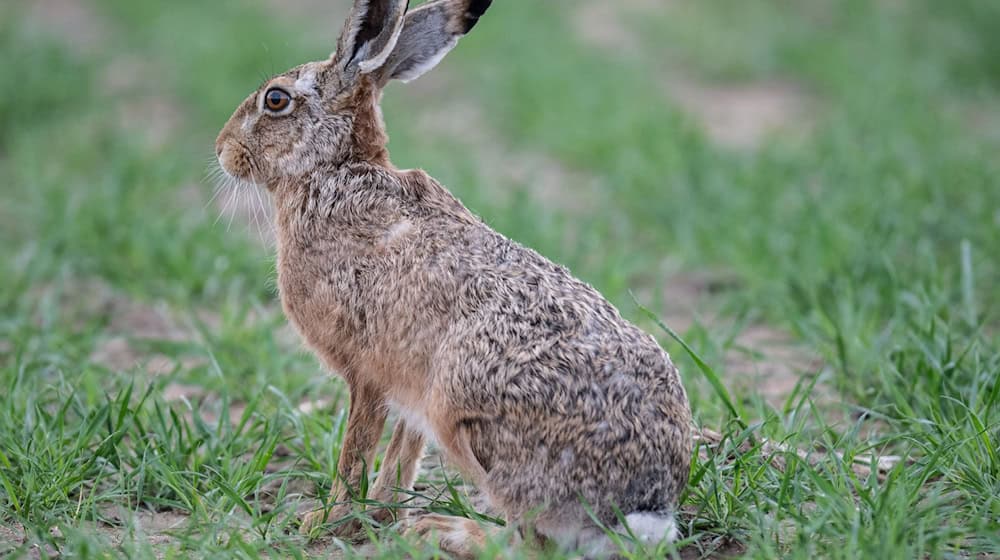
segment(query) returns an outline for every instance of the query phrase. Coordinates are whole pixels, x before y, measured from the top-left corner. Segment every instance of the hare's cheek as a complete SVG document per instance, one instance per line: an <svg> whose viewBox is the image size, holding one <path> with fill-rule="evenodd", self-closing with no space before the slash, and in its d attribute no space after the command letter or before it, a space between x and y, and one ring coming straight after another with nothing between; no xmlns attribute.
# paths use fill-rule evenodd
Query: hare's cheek
<svg viewBox="0 0 1000 560"><path fill-rule="evenodd" d="M291 145L281 149L274 159L276 170L285 175L296 175L304 173L315 166L317 162L314 151L311 147L304 145Z"/></svg>

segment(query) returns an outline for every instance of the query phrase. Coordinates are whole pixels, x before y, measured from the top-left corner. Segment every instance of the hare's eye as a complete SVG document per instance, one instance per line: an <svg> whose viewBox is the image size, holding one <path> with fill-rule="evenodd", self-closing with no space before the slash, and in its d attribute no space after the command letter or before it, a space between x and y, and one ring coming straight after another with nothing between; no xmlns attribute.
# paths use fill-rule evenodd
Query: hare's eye
<svg viewBox="0 0 1000 560"><path fill-rule="evenodd" d="M287 108L291 102L291 97L286 91L276 88L272 88L265 93L264 103L267 109L274 112L279 112Z"/></svg>

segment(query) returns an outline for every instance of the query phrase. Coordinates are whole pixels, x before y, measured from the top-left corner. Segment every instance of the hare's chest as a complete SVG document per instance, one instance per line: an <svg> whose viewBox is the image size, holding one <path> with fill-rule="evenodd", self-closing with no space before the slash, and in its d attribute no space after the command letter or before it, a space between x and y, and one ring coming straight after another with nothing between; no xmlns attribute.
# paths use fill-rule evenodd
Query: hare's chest
<svg viewBox="0 0 1000 560"><path fill-rule="evenodd" d="M277 271L279 295L285 315L309 345L318 350L338 345L342 341L336 340L343 332L344 307L327 275L309 260L298 255L279 251Z"/></svg>
<svg viewBox="0 0 1000 560"><path fill-rule="evenodd" d="M330 259L316 260L307 255L279 251L278 266L278 288L285 315L309 345L315 350L333 367L341 368L345 362L353 362L352 353L358 353L368 337L370 317L367 310L372 306L365 304L366 290L358 281L359 276L354 266Z"/></svg>
<svg viewBox="0 0 1000 560"><path fill-rule="evenodd" d="M315 322L318 317L314 295L307 285L304 279L300 277L293 271L284 270L279 266L278 277L278 287L280 299L286 317L307 340L311 339L310 333L316 329Z"/></svg>

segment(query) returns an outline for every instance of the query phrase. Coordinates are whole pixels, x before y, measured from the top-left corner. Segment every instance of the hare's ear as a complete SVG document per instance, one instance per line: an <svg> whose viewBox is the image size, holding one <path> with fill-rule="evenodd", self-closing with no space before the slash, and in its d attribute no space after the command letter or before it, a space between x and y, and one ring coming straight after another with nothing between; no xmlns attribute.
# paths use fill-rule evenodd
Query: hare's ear
<svg viewBox="0 0 1000 560"><path fill-rule="evenodd" d="M415 79L435 66L457 43L460 37L469 32L477 22L479 18L489 7L492 0L432 0L409 12L404 19L402 30L381 71L381 81L384 83L391 79L398 79L405 82Z"/></svg>
<svg viewBox="0 0 1000 560"><path fill-rule="evenodd" d="M408 0L355 0L354 5L341 34L333 60L340 68L345 69L355 66L363 73L368 73L383 66L388 56L393 50L402 29L402 23L408 7Z"/></svg>

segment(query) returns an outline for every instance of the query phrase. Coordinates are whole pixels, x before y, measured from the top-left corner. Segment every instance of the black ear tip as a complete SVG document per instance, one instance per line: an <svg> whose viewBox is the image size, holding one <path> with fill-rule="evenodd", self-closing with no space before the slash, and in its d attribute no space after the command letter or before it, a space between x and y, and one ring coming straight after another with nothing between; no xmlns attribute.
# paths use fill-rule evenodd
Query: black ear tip
<svg viewBox="0 0 1000 560"><path fill-rule="evenodd" d="M467 14L478 18L480 16L490 7L492 0L471 0L467 10Z"/></svg>
<svg viewBox="0 0 1000 560"><path fill-rule="evenodd" d="M490 7L492 0L470 0L465 14L466 24L464 32L467 33L476 25L480 16Z"/></svg>

